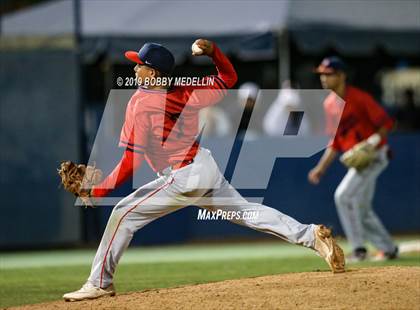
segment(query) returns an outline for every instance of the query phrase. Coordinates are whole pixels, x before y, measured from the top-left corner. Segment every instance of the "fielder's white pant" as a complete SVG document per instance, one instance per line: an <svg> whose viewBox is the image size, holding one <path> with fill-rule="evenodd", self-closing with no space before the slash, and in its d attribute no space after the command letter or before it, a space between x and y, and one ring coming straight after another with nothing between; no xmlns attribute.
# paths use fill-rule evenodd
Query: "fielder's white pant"
<svg viewBox="0 0 420 310"><path fill-rule="evenodd" d="M354 250L358 248L365 247L365 241L369 241L380 250L387 252L394 252L395 246L389 234L372 208L372 202L374 195L377 178L388 164L387 152L389 147L385 146L378 150L376 159L367 168L360 172L353 168L349 169L347 173L337 188L334 196L339 218L347 238Z"/></svg>
<svg viewBox="0 0 420 310"><path fill-rule="evenodd" d="M275 235L289 242L302 245L313 249L314 243L314 231L315 225L308 225L302 224L275 209L256 203L248 202L225 180L211 154L208 150L201 148L195 158L194 163L174 171L167 171L156 180L140 188L119 202L115 207L110 217L92 265L91 273L88 281L98 287L106 287L112 283L113 275L118 262L124 251L128 246L135 232L154 220L189 205L195 205L213 211L220 209L242 213L246 211L257 212L258 216L254 219L240 218L231 219L231 221L263 232Z"/></svg>

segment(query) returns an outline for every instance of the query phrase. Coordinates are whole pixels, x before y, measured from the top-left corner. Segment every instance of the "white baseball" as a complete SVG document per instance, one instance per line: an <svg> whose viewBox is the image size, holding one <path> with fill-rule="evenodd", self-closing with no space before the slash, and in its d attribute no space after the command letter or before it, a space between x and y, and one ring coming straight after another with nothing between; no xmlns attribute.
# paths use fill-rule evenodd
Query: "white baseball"
<svg viewBox="0 0 420 310"><path fill-rule="evenodd" d="M197 55L201 55L203 52L203 50L195 43L193 43L191 48L193 53L193 54Z"/></svg>

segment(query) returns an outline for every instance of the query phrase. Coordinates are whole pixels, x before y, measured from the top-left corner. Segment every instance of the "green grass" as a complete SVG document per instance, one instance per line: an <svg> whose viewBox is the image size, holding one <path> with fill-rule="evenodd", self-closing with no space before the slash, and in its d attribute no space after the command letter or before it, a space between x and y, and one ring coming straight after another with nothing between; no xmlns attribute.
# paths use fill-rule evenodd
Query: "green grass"
<svg viewBox="0 0 420 310"><path fill-rule="evenodd" d="M200 246L184 246L158 247L131 249L125 254L118 268L115 278L115 284L119 293L156 288L160 288L218 281L229 279L243 278L274 274L320 270L328 270L326 263L307 249L282 243L271 243L231 244ZM42 302L60 299L63 293L77 289L83 284L89 274L90 264L95 251L87 250L70 250L66 251L51 251L10 254L2 254L0 262L0 307L5 307ZM420 266L420 259L418 255L406 255L396 261L376 263L365 263L354 265L358 267L396 265Z"/></svg>

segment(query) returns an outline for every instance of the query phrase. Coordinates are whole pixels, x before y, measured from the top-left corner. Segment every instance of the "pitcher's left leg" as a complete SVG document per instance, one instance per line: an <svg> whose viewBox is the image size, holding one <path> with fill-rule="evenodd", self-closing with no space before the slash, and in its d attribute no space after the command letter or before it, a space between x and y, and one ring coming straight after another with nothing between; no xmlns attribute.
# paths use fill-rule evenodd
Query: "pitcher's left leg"
<svg viewBox="0 0 420 310"><path fill-rule="evenodd" d="M210 154L206 158L207 162L206 167L211 167L212 174L212 178L206 178L207 182L201 187L209 189L195 204L211 211L224 212L227 217L229 213L232 217L224 218L233 222L262 232L271 234L276 236L291 243L302 245L315 250L322 257L326 260L333 272L344 272L344 256L342 251L333 238L330 230L323 225L303 224L289 216L277 210L261 204L248 201L237 192L235 188L224 178Z"/></svg>
<svg viewBox="0 0 420 310"><path fill-rule="evenodd" d="M262 232L271 234L276 236L291 243L302 245L316 251L319 255L325 259L331 269L335 273L344 272L344 255L342 249L338 246L329 229L322 225L308 224L303 224L273 208L257 203L249 202L244 198L224 179L222 185L218 190L213 193L213 197L214 202L209 208L213 210L220 210L223 212L235 212L235 217L229 220L233 222Z"/></svg>
<svg viewBox="0 0 420 310"><path fill-rule="evenodd" d="M246 226L259 231L271 234L291 243L298 244L311 248L314 246L314 233L316 225L307 225L301 223L289 216L273 208L261 204L248 201L239 194L233 186L223 179L219 188L212 193L212 202L208 209L216 211L220 209L224 212L230 212L236 216L229 220L235 223Z"/></svg>

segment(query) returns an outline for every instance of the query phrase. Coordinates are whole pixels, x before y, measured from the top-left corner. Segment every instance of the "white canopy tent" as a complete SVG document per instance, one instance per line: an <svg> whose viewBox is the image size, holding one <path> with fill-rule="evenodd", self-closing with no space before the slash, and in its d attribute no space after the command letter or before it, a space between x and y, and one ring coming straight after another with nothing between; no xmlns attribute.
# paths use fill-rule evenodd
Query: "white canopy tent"
<svg viewBox="0 0 420 310"><path fill-rule="evenodd" d="M146 40L157 40L165 44L179 57L186 54L186 47L194 37L209 37L217 40L224 49L245 59L256 59L279 58L282 79L288 76L289 50L288 42L291 38L305 53L316 53L332 46L344 54L369 54L379 45L391 53L416 54L420 53L420 1L378 0L364 0L343 1L318 0L240 1L177 1L157 0L153 1L99 0L80 0L80 33L82 52L86 60L98 54L104 54L116 60L122 61L122 52L128 48L136 49ZM72 38L76 29L74 21L74 1L68 0L51 1L4 16L1 21L2 41L41 38L44 44L66 37Z"/></svg>

